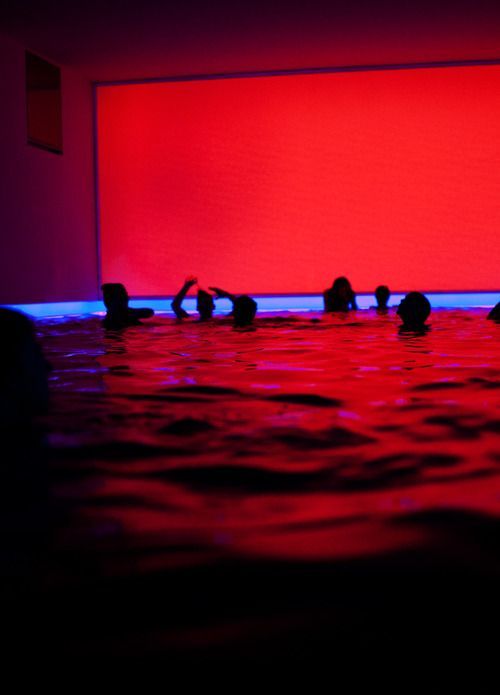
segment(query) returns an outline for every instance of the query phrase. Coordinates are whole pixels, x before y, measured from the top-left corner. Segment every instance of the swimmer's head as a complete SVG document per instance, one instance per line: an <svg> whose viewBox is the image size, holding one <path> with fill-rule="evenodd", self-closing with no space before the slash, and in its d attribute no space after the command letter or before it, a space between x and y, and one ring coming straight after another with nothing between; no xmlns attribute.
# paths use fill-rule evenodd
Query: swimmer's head
<svg viewBox="0 0 500 695"><path fill-rule="evenodd" d="M487 317L488 319L493 320L497 322L500 322L500 302L496 304L496 305L489 313Z"/></svg>
<svg viewBox="0 0 500 695"><path fill-rule="evenodd" d="M380 309L386 309L388 301L390 297L390 291L388 287L384 285L379 285L375 291L375 296L377 303L377 307Z"/></svg>
<svg viewBox="0 0 500 695"><path fill-rule="evenodd" d="M250 325L255 317L257 310L257 303L250 297L246 295L243 295L236 298L233 304L233 314L235 326L241 327Z"/></svg>
<svg viewBox="0 0 500 695"><path fill-rule="evenodd" d="M211 319L215 308L214 302L213 298L211 294L199 288L197 295L197 309L200 315L201 321Z"/></svg>
<svg viewBox="0 0 500 695"><path fill-rule="evenodd" d="M423 327L431 312L431 306L429 301L421 292L409 292L401 302L396 313L401 317L404 326L410 329L419 329Z"/></svg>
<svg viewBox="0 0 500 695"><path fill-rule="evenodd" d="M103 295L103 301L107 311L112 313L122 311L128 309L129 295L124 285L120 283L106 283L101 286L101 288Z"/></svg>
<svg viewBox="0 0 500 695"><path fill-rule="evenodd" d="M345 276L341 276L336 278L332 284L332 290L333 294L343 299L348 300L352 297L353 291L350 282Z"/></svg>

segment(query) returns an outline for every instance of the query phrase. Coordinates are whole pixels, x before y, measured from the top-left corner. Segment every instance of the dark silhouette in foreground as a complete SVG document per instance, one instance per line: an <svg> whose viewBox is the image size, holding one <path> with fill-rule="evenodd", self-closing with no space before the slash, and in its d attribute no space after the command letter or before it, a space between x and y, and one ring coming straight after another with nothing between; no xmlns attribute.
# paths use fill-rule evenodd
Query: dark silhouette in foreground
<svg viewBox="0 0 500 695"><path fill-rule="evenodd" d="M178 319L189 318L189 314L182 308L182 303L187 293L191 287L198 283L198 279L194 276L188 276L183 285L173 300L171 304L172 309ZM212 318L215 307L212 295L204 290L199 289L197 293L197 310L199 313L200 321L206 321Z"/></svg>
<svg viewBox="0 0 500 695"><path fill-rule="evenodd" d="M237 296L222 289L217 287L209 287L216 294L217 298L227 298L232 302L233 308L231 313L234 319L234 326L241 327L249 326L254 320L257 310L257 305L256 301L247 295L243 295Z"/></svg>
<svg viewBox="0 0 500 695"><path fill-rule="evenodd" d="M403 321L403 325L400 330L407 331L425 332L428 328L425 323L431 312L431 306L429 301L422 293L413 291L407 294L401 302L398 308L397 313Z"/></svg>
<svg viewBox="0 0 500 695"><path fill-rule="evenodd" d="M385 285L378 285L375 291L375 296L377 304L377 310L381 312L387 311L387 307L388 301L390 297L390 292L389 288Z"/></svg>
<svg viewBox="0 0 500 695"><path fill-rule="evenodd" d="M22 313L5 308L0 308L0 420L2 425L18 423L29 420L35 415L44 413L48 406L48 377L51 367L44 357L36 339L33 325L29 318Z"/></svg>
<svg viewBox="0 0 500 695"><path fill-rule="evenodd" d="M498 302L489 313L487 317L489 319L500 323L500 302Z"/></svg>
<svg viewBox="0 0 500 695"><path fill-rule="evenodd" d="M106 283L101 286L103 294L103 301L107 311L106 316L103 321L104 328L117 329L135 325L140 325L140 319L153 317L154 311L149 308L138 308L140 309L129 308L129 295L124 285L120 283Z"/></svg>
<svg viewBox="0 0 500 695"><path fill-rule="evenodd" d="M8 595L12 587L35 585L41 581L38 568L45 553L49 516L49 484L47 468L45 431L37 416L47 413L49 403L48 375L51 369L37 341L33 324L23 313L0 307L0 430L2 445L0 460L0 585L3 595Z"/></svg>
<svg viewBox="0 0 500 695"><path fill-rule="evenodd" d="M335 279L331 287L323 292L324 303L324 312L348 312L350 309L357 310L356 298L355 294L348 279L342 276Z"/></svg>

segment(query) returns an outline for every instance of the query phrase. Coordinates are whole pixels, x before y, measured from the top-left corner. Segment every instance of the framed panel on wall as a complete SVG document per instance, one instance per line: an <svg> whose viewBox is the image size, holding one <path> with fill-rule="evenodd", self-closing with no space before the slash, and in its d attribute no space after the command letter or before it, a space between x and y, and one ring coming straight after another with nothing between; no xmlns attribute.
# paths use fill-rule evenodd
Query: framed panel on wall
<svg viewBox="0 0 500 695"><path fill-rule="evenodd" d="M26 50L26 94L27 116L27 138L29 144L61 155L63 151L62 132L62 109L61 86L61 73L60 68Z"/></svg>

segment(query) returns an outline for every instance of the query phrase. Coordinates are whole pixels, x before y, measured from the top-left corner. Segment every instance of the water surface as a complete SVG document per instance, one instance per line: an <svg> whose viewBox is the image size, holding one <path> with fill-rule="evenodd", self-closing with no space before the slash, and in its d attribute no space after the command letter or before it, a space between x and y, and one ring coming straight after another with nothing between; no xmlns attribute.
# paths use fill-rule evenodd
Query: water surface
<svg viewBox="0 0 500 695"><path fill-rule="evenodd" d="M46 420L53 500L62 520L53 529L50 583L58 593L110 580L110 596L139 580L142 593L169 595L169 615L154 619L157 649L208 648L248 643L257 635L317 633L319 624L331 635L340 624L353 636L352 616L371 606L371 619L358 633L381 635L372 618L378 599L367 590L367 575L375 588L424 572L428 587L437 581L436 562L447 576L469 571L488 580L499 575L497 532L500 513L500 326L486 320L487 310L435 310L425 335L400 334L397 316L367 310L339 317L316 314L261 316L252 329L234 329L229 321L179 323L165 316L119 332L104 332L98 318L40 321L37 326L43 347L54 368L51 377L52 409ZM115 635L111 640L119 654L147 650L143 640L127 638L126 645ZM329 591L333 581L346 592L349 618L339 616L339 598ZM183 587L191 609L171 609ZM210 588L217 607L207 598L195 600L200 584ZM283 583L301 587L284 599ZM137 636L139 618L128 617ZM305 588L304 571L316 589ZM399 610L393 604L389 612L394 621Z"/></svg>

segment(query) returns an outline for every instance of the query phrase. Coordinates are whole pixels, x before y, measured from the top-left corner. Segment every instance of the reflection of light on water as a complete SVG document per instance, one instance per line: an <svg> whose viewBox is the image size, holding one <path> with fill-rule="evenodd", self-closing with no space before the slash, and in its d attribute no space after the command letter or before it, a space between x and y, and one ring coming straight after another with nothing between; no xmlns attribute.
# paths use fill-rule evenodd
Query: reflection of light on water
<svg viewBox="0 0 500 695"><path fill-rule="evenodd" d="M335 317L303 316L275 321L266 316L253 333L239 332L224 324L178 323L165 316L156 318L154 330L140 327L105 335L98 319L37 323L47 357L51 363L52 410L45 419L54 456L55 495L62 488L83 545L93 552L90 528L109 529L109 552L100 562L111 564L116 550L112 528L121 529L122 545L175 565L188 555L204 564L225 545L227 555L304 557L333 558L408 546L409 530L399 521L416 512L439 509L445 504L462 511L479 510L488 515L500 498L500 433L491 425L500 407L498 340L485 340L497 327L483 320L483 311L450 316L450 312L432 312L433 330L418 339L420 345L398 339L398 319L394 314L380 318L359 312L355 326ZM443 426L452 409L470 419ZM435 397L449 392L441 384L456 384L452 399Z"/></svg>
<svg viewBox="0 0 500 695"><path fill-rule="evenodd" d="M418 508L418 505L415 500L409 497L405 497L400 499L399 502L401 508L407 510L414 510Z"/></svg>
<svg viewBox="0 0 500 695"><path fill-rule="evenodd" d="M339 417L351 420L358 420L362 419L361 416L356 413L351 411L339 410L338 413Z"/></svg>

